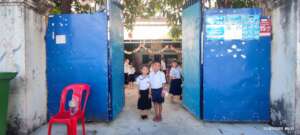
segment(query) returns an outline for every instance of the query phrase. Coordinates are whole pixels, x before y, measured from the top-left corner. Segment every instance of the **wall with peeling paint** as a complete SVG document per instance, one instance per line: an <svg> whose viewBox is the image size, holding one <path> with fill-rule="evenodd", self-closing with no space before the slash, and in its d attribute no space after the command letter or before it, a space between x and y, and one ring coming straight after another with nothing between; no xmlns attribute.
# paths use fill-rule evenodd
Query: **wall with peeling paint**
<svg viewBox="0 0 300 135"><path fill-rule="evenodd" d="M299 128L299 122L295 122L296 118L299 121L299 115L296 114L296 109L298 113L300 108L298 103L298 107L296 107L296 101L300 101L299 93L300 87L296 85L299 81L300 74L299 73L300 69L299 65L300 55L299 46L297 46L297 40L299 40L299 36L297 36L297 25L299 25L299 2L296 0L287 0L276 6L272 13L273 30L272 53L272 69L271 92L270 94L271 98L271 116L272 124L276 126L286 127L294 129L297 127ZM288 130L287 133L293 134L295 130ZM300 134L299 130L297 133ZM298 96L295 94L298 93Z"/></svg>
<svg viewBox="0 0 300 135"><path fill-rule="evenodd" d="M9 109L8 122L9 120L8 130L9 134L26 134L46 122L47 96L45 76L45 45L44 40L45 26L44 17L36 12L28 3L20 1L15 2L6 2L0 3L0 44L0 71L5 71L18 72L17 76L11 83L11 89L9 97Z"/></svg>
<svg viewBox="0 0 300 135"><path fill-rule="evenodd" d="M296 119L295 124L295 126L296 134L300 134L300 3L298 0L297 5L297 16L296 14L297 18L297 77L296 86L296 90L295 97L296 95L295 103L296 101L295 106L295 111L296 109L295 118L296 116L295 121Z"/></svg>

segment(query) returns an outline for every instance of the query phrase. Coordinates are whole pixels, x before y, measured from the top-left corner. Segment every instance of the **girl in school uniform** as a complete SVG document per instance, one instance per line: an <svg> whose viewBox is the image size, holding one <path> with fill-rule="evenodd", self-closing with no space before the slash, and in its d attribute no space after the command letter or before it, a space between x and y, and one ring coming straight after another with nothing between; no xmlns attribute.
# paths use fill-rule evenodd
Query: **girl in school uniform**
<svg viewBox="0 0 300 135"><path fill-rule="evenodd" d="M142 66L141 71L141 75L139 75L136 79L136 84L138 85L139 91L139 97L137 105L137 107L140 111L141 109L141 119L147 119L148 117L148 112L151 108L152 107L151 102L150 84L150 80L148 74L149 70L147 66Z"/></svg>
<svg viewBox="0 0 300 135"><path fill-rule="evenodd" d="M179 101L180 98L182 93L182 88L181 86L182 82L181 77L181 68L179 67L177 62L175 61L171 63L171 67L172 65L170 72L169 77L170 75L171 83L169 92L172 96L171 97L171 101L174 102Z"/></svg>
<svg viewBox="0 0 300 135"><path fill-rule="evenodd" d="M126 82L124 82L126 86L128 83L128 77L129 65L129 61L130 63L129 59L126 59L124 63L124 75L125 79L123 80Z"/></svg>
<svg viewBox="0 0 300 135"><path fill-rule="evenodd" d="M132 88L133 88L134 85L133 84L135 80L135 69L130 63L129 68L128 74L129 78L128 76L129 80L129 87Z"/></svg>

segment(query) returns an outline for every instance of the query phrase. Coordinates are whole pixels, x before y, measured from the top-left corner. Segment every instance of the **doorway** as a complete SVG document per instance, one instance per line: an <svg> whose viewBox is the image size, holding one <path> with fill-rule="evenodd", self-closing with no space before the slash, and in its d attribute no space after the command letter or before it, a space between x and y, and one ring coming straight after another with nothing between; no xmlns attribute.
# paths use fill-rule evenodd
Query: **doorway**
<svg viewBox="0 0 300 135"><path fill-rule="evenodd" d="M168 86L170 85L169 73L171 68L171 62L176 61L182 68L182 49L181 38L177 40L171 39L173 38L169 36L168 29L170 29L165 18L150 18L148 19L143 19L137 20L136 24L133 26L133 30L129 31L125 30L124 35L124 47L125 59L128 59L130 64L134 67L135 71L135 77L138 77L140 74L140 67L146 64L149 69L152 62L157 62L161 63L161 71L164 71L166 78ZM132 106L135 111L136 109L138 93L139 92L137 86L132 87L130 84L125 86L125 101L127 106ZM169 96L167 96L166 100L165 98L166 104L162 106L165 106L169 110L172 106L169 102ZM133 97L131 96L135 96L136 101L134 102L131 101ZM176 101L181 102L177 96ZM176 106L181 107L178 103ZM157 35L155 36L148 36L150 35ZM129 102L133 103L128 105Z"/></svg>

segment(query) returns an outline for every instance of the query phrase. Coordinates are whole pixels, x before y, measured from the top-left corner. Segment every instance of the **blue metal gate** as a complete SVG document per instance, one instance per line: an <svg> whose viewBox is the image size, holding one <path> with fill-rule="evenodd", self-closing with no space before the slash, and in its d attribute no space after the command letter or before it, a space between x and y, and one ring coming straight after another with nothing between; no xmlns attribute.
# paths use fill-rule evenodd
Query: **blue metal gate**
<svg viewBox="0 0 300 135"><path fill-rule="evenodd" d="M204 87L204 120L211 121L269 121L269 95L270 63L270 46L265 39L259 37L261 10L259 9L217 9L215 10L208 10L205 14L204 63L203 71L204 73Z"/></svg>
<svg viewBox="0 0 300 135"><path fill-rule="evenodd" d="M195 1L191 1L183 11L182 22L183 38L182 36L183 68L183 79L184 77L183 86L183 103L184 107L192 113L196 117L200 119L201 115L201 85L202 87L201 80L201 56L200 58L201 52L201 38L200 34L201 28L201 10L200 6L201 2L199 0Z"/></svg>
<svg viewBox="0 0 300 135"><path fill-rule="evenodd" d="M108 19L106 13L97 13L95 14L70 14L49 16L48 28L46 37L47 47L47 72L48 94L48 116L52 116L58 112L61 90L66 86L72 83L88 83L91 87L91 94L88 101L86 116L88 120L110 120L116 116L121 110L124 104L123 87L123 62L122 47L122 42L120 42L121 35L117 35L114 33L122 33L121 29L110 29L111 39L116 39L116 41L108 41ZM111 23L114 24L120 20L117 18ZM119 58L116 58L117 54ZM112 78L118 78L113 80Z"/></svg>
<svg viewBox="0 0 300 135"><path fill-rule="evenodd" d="M110 21L109 19L110 27L110 52L111 74L111 81L110 85L111 89L112 113L110 120L116 118L118 114L122 111L125 102L124 87L124 70L123 66L124 58L124 54L123 49L124 51L123 40L123 34L122 15L122 11L116 4L112 3L111 2L110 15ZM119 0L114 0L117 1Z"/></svg>

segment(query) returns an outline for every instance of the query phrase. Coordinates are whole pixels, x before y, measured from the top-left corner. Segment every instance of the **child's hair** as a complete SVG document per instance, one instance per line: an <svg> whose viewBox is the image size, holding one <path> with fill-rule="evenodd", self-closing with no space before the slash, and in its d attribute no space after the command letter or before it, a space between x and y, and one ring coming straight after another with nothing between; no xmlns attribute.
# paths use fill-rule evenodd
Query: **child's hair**
<svg viewBox="0 0 300 135"><path fill-rule="evenodd" d="M173 67L173 64L177 64L175 66L177 67L179 65L177 61L175 60L171 62L171 66Z"/></svg>
<svg viewBox="0 0 300 135"><path fill-rule="evenodd" d="M158 61L154 61L153 64L162 64Z"/></svg>
<svg viewBox="0 0 300 135"><path fill-rule="evenodd" d="M140 68L141 71L143 68L147 68L148 70L148 66L146 65L141 65Z"/></svg>
<svg viewBox="0 0 300 135"><path fill-rule="evenodd" d="M178 64L179 63L175 60L170 63L174 63Z"/></svg>

